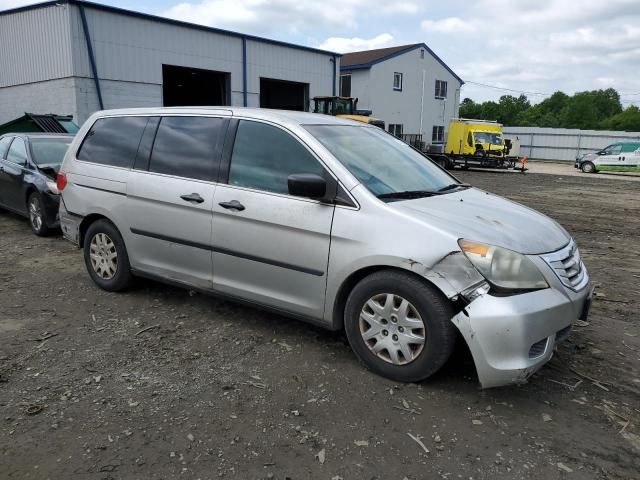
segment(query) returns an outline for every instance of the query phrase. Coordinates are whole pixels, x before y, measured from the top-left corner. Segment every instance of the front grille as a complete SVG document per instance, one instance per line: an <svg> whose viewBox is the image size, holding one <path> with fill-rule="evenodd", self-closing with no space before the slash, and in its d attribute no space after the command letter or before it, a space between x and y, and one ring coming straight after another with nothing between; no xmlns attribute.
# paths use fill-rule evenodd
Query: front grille
<svg viewBox="0 0 640 480"><path fill-rule="evenodd" d="M549 264L563 284L568 287L577 291L584 287L588 281L588 277L578 249L572 240L566 247L558 251L543 256L544 260Z"/></svg>
<svg viewBox="0 0 640 480"><path fill-rule="evenodd" d="M544 353L546 349L548 339L546 338L535 343L530 347L529 354L529 358L536 358L544 354Z"/></svg>

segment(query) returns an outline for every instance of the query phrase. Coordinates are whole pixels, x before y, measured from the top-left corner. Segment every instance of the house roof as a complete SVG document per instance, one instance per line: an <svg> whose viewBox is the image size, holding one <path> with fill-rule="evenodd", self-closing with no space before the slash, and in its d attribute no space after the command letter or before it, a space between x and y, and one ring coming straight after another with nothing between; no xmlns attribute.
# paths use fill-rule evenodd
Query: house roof
<svg viewBox="0 0 640 480"><path fill-rule="evenodd" d="M464 84L463 80L441 59L424 43L411 44L386 48L360 51L343 54L340 63L341 71L348 71L362 69L367 69L376 64L414 50L419 48L423 48L432 56L450 73L459 81Z"/></svg>
<svg viewBox="0 0 640 480"><path fill-rule="evenodd" d="M194 29L248 39L295 49L330 55L336 57L341 57L340 53L333 52L271 39L218 28L211 27L172 19L111 6L101 4L83 0L51 0L43 2L6 10L0 10L0 16L1 16L53 6L57 6L63 4L68 4L137 18Z"/></svg>

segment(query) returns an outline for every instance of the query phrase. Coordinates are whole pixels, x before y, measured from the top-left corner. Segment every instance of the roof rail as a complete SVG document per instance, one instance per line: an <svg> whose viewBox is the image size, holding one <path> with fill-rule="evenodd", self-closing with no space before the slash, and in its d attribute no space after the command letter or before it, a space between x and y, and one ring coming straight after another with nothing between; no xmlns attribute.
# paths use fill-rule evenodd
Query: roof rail
<svg viewBox="0 0 640 480"><path fill-rule="evenodd" d="M500 123L496 120L475 119L465 118L453 118L452 121L463 121L479 123L487 123L498 124Z"/></svg>

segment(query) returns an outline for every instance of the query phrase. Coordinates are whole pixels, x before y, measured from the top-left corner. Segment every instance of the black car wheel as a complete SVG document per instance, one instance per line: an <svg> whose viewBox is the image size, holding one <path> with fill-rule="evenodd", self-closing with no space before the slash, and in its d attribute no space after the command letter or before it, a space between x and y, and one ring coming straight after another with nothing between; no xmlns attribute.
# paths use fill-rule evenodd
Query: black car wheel
<svg viewBox="0 0 640 480"><path fill-rule="evenodd" d="M83 248L86 267L93 281L101 288L108 291L120 291L129 286L132 278L127 252L123 239L116 227L107 220L97 220L89 226L84 237Z"/></svg>
<svg viewBox="0 0 640 480"><path fill-rule="evenodd" d="M29 219L29 223L33 233L39 236L45 236L49 234L50 230L46 222L42 200L40 196L37 192L33 192L29 197L27 203L27 208Z"/></svg>
<svg viewBox="0 0 640 480"><path fill-rule="evenodd" d="M350 293L346 304L344 318L346 335L353 350L364 365L377 374L396 381L413 382L425 379L437 372L448 359L455 345L455 328L450 320L453 315L452 306L436 289L420 279L407 273L392 271L381 271L370 275L359 282Z"/></svg>

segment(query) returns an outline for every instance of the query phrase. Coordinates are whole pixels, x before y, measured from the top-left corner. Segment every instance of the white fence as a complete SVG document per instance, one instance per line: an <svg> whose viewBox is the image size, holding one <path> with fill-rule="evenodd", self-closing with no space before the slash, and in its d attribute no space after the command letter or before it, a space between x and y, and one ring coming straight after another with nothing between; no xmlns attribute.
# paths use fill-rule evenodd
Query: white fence
<svg viewBox="0 0 640 480"><path fill-rule="evenodd" d="M504 133L506 137L518 137L521 143L520 156L528 155L532 159L570 161L574 161L576 156L588 152L597 151L613 143L624 141L640 141L640 132L624 132L550 128L527 127L504 127Z"/></svg>

